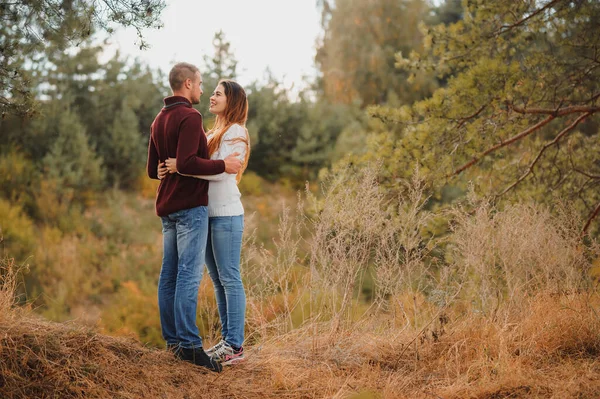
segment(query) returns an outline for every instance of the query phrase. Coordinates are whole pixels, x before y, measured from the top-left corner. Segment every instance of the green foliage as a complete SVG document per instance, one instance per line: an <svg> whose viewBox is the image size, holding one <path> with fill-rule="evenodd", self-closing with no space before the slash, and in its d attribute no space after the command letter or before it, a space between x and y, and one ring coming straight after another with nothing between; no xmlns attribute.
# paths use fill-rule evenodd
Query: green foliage
<svg viewBox="0 0 600 399"><path fill-rule="evenodd" d="M154 236L151 228L160 226L160 222L154 213L154 197L147 199L139 199L137 195L131 196L120 190L114 189L104 194L98 207L88 212L89 220L89 229L96 237L108 240L112 246L121 245L150 245L154 244ZM148 213L147 217L141 219L138 215L131 217L134 210Z"/></svg>
<svg viewBox="0 0 600 399"><path fill-rule="evenodd" d="M30 162L30 166L9 179L14 184L27 185L19 196L23 207L29 214L39 220L55 221L62 220L61 225L67 228L66 217L72 207L89 206L98 191L108 186L132 188L136 186L144 169L149 127L165 93L165 87L157 82L153 72L138 63L120 59L118 55L105 64L100 63L98 58L102 48L83 45L77 51L67 52L58 51L56 47L48 47L45 66L31 72L42 99L35 118L8 117L0 123L0 131L7 140L0 145L0 153L9 154L16 151ZM7 188L4 194L9 199L12 195Z"/></svg>
<svg viewBox="0 0 600 399"><path fill-rule="evenodd" d="M103 30L112 34L114 24L137 29L140 47L146 46L142 36L143 29L160 27L159 17L166 4L163 0L149 0L141 2L137 0L117 1L109 0L64 1L60 0L36 0L28 1L4 2L0 8L0 18L4 22L0 27L0 45L2 49L0 60L0 112L3 116L8 113L31 115L34 110L34 93L29 73L31 67L42 65L45 53L52 47L61 52L70 47L79 45L89 37L95 30Z"/></svg>
<svg viewBox="0 0 600 399"><path fill-rule="evenodd" d="M110 130L110 139L107 143L107 148L103 149L108 153L104 161L106 166L108 183L114 185L121 187L131 187L134 182L144 173L144 169L146 158L146 147L147 140L138 132L138 119L134 111L127 103L127 98L124 98L121 108L115 116L112 127Z"/></svg>
<svg viewBox="0 0 600 399"><path fill-rule="evenodd" d="M164 93L164 87L156 83L152 72L138 64L117 57L102 65L98 59L102 48L83 45L77 51L63 52L52 46L48 47L44 67L31 71L42 99L38 114L33 119L11 116L2 121L0 128L7 141L0 144L0 154L10 154L15 151L31 164L18 175L19 184L27 184L19 198L24 209L31 217L59 226L64 231L76 231L79 210L92 205L98 192L108 186L133 187L143 172L147 142L148 128ZM14 197L7 188L3 194L8 198ZM11 177L11 183L16 183L16 177Z"/></svg>
<svg viewBox="0 0 600 399"><path fill-rule="evenodd" d="M284 179L294 187L298 188L304 185L305 181L316 179L319 170L330 165L333 151L339 136L347 125L360 122L362 116L356 107L339 104L332 104L326 101L312 101L307 98L312 94L308 91L301 93L299 101L292 101L290 92L277 81L272 78L267 85L261 87L256 84L250 86L248 99L250 103L248 129L251 137L252 151L248 168L271 182Z"/></svg>
<svg viewBox="0 0 600 399"><path fill-rule="evenodd" d="M257 174L251 171L249 171L244 173L243 177L239 183L238 187L240 191L243 196L255 196L263 194L264 190L264 180L260 178Z"/></svg>
<svg viewBox="0 0 600 399"><path fill-rule="evenodd" d="M17 204L4 200L0 198L0 244L2 248L2 257L14 257L19 263L24 261L28 257L32 255L35 244L34 227L33 223L21 209Z"/></svg>
<svg viewBox="0 0 600 399"><path fill-rule="evenodd" d="M504 198L533 198L541 202L555 203L560 197L575 201L582 213L592 218L600 206L600 195L597 189L600 173L597 154L599 150L598 127L600 88L600 71L597 67L599 50L597 38L600 4L595 1L530 1L515 3L504 2L466 1L464 20L448 25L440 25L426 29L423 55L413 52L406 58L403 51L397 55L397 66L417 74L424 69L434 72L442 79L447 79L447 86L439 89L430 97L409 107L372 107L369 111L371 115L400 128L398 133L381 135L369 144L373 154L385 146L384 158L391 176L407 176L415 163L421 164L421 170L440 188L449 182L464 188L467 181L473 181L477 190ZM459 179L449 180L458 174Z"/></svg>
<svg viewBox="0 0 600 399"><path fill-rule="evenodd" d="M44 94L52 98L65 97L69 105L78 115L88 134L98 156L102 158L106 173L105 184L121 187L130 187L144 169L149 127L161 104L161 100L165 93L165 88L156 82L153 73L139 64L120 59L118 55L105 64L101 64L98 59L102 47L85 47L74 54L53 54L51 58L56 68L39 77L41 83L47 82L51 85L44 90Z"/></svg>
<svg viewBox="0 0 600 399"><path fill-rule="evenodd" d="M221 79L235 79L237 76L237 61L232 53L230 49L231 43L227 41L222 30L214 34L213 41L214 53L212 57L205 56L204 61L208 72L206 77L218 80Z"/></svg>
<svg viewBox="0 0 600 399"><path fill-rule="evenodd" d="M249 112L248 129L250 134L252 149L251 157L247 168L254 171L268 180L273 181L283 176L285 168L292 165L291 154L295 146L299 131L304 121L306 110L301 103L292 103L287 96L286 92L277 81L273 80L262 88L255 84L246 89L249 93L248 100L250 105Z"/></svg>
<svg viewBox="0 0 600 399"><path fill-rule="evenodd" d="M35 208L35 191L38 184L39 176L33 162L29 159L21 152L12 148L5 154L0 155L0 197L7 199L10 203L18 204L24 209L26 213L32 213Z"/></svg>
<svg viewBox="0 0 600 399"><path fill-rule="evenodd" d="M92 304L91 298L97 298L104 289L102 283L109 280L102 267L106 250L93 236L80 232L80 234L64 233L58 227L44 227L39 230L39 236L31 269L31 273L27 275L25 280L27 296L27 300L40 307L40 312L53 320L66 320L71 315L75 314L77 309Z"/></svg>
<svg viewBox="0 0 600 399"><path fill-rule="evenodd" d="M231 42L227 41L223 32L221 31L215 33L213 40L213 46L214 52L212 57L206 56L203 57L204 65L201 69L203 83L202 85L204 93L201 99L201 103L195 107L204 115L205 125L205 130L211 128L213 116L208 111L210 104L210 97L216 88L220 79L231 79L235 80L237 77L237 60L230 50Z"/></svg>
<svg viewBox="0 0 600 399"><path fill-rule="evenodd" d="M34 219L48 225L54 226L64 232L75 232L80 231L85 227L80 224L82 218L83 204L75 200L75 191L71 188L63 186L58 180L46 178L41 180L35 195L35 209L32 215ZM79 200L87 202L91 206L93 201L94 192L88 191L77 193Z"/></svg>
<svg viewBox="0 0 600 399"><path fill-rule="evenodd" d="M307 109L306 121L302 124L294 147L291 154L291 161L298 166L300 174L299 179L305 180L315 180L318 170L329 165L336 142L341 133L346 126L359 118L357 110L349 106L331 104L324 101L313 103L303 100Z"/></svg>
<svg viewBox="0 0 600 399"><path fill-rule="evenodd" d="M56 139L42 161L43 168L46 178L56 181L58 189L67 192L72 190L76 199L84 199L91 192L98 189L102 185L103 175L101 165L101 160L96 155L91 147L84 127L79 120L77 115L68 108L55 110L60 114L55 116L58 125L47 127L56 131L49 134L55 135Z"/></svg>

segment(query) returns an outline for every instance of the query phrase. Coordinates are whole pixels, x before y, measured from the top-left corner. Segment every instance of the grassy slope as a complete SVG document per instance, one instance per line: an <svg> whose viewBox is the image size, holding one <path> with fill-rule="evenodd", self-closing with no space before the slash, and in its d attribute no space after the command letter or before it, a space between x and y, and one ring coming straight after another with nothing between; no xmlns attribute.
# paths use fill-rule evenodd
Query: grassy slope
<svg viewBox="0 0 600 399"><path fill-rule="evenodd" d="M175 359L165 351L144 347L138 341L101 335L92 330L69 323L54 323L5 309L0 317L0 398L228 398L329 398L333 397L378 398L593 398L600 397L600 324L588 298L574 296L561 298L541 297L492 321L474 315L442 325L436 320L427 328L419 331L386 327L386 321L381 318L348 326L331 336L331 326L314 324L272 338L248 349L248 360L243 364L227 369L221 374L214 374Z"/></svg>
<svg viewBox="0 0 600 399"><path fill-rule="evenodd" d="M248 361L217 375L178 361L166 352L143 346L138 340L105 336L93 329L73 323L52 323L13 305L15 280L0 260L0 398L363 398L465 398L488 399L513 398L600 398L600 301L597 288L556 290L553 278L538 290L525 292L497 303L486 315L468 302L477 296L467 295L447 308L423 300L422 293L401 290L388 297L389 309L373 307L355 323L308 322L292 331L270 325L264 311L284 312L266 297L250 297L249 305L264 299L264 307L252 308L248 312L252 346L247 347ZM588 266L577 262L578 241L564 243L564 237L548 227L549 223L538 211L495 214L494 219L485 214L466 222L456 241L462 244L456 252L483 268L465 274L482 279L498 270L484 267L504 264L506 275L519 283L517 272L540 269L540 273ZM267 217L277 218L278 213L268 212L274 202L248 198L246 203L259 214L257 219L249 219L248 230L264 224ZM123 207L118 201L113 219L124 220L121 213L136 207ZM268 270L279 276L278 262L272 259L264 264ZM122 234L140 230L128 224ZM328 313L315 302L315 313ZM468 290L471 279L459 282ZM499 258L494 263L487 260L491 254ZM276 235L274 231L266 231L267 239ZM464 260L452 265L458 268ZM254 260L262 265L262 257Z"/></svg>

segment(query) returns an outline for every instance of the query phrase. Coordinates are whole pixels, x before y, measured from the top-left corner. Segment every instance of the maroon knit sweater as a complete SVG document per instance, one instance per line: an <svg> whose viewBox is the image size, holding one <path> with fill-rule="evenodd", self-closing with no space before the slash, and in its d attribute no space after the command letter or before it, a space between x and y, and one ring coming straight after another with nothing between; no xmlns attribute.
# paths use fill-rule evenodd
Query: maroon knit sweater
<svg viewBox="0 0 600 399"><path fill-rule="evenodd" d="M180 96L172 96L164 99L164 106L152 123L148 150L147 173L150 178L158 180L157 171L158 163L165 161L168 157L177 158L177 169L179 173L187 175L211 175L223 173L225 169L225 164L223 160L209 160L206 136L203 127L201 114L193 108L189 100ZM177 211L208 205L208 181L178 174L170 174L161 180L157 193L156 204L156 212L158 216L166 216Z"/></svg>

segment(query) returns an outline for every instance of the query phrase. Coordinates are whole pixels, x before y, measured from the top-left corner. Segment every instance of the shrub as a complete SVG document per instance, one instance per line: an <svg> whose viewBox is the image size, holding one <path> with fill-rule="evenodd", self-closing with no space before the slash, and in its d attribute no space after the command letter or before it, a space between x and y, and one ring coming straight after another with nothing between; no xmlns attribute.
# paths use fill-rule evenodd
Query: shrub
<svg viewBox="0 0 600 399"><path fill-rule="evenodd" d="M19 262L23 261L32 254L35 245L34 226L31 220L22 210L18 205L12 204L6 200L0 199L0 237L5 252L8 256L13 257Z"/></svg>
<svg viewBox="0 0 600 399"><path fill-rule="evenodd" d="M159 180L151 179L145 173L140 175L137 179L135 183L137 190L143 198L150 199L155 199L160 181Z"/></svg>
<svg viewBox="0 0 600 399"><path fill-rule="evenodd" d="M24 154L16 150L12 150L0 157L0 196L14 203L18 203L30 216L35 208L34 193L38 183L38 175L32 161L26 158Z"/></svg>
<svg viewBox="0 0 600 399"><path fill-rule="evenodd" d="M259 176L255 173L251 171L246 171L243 176L239 183L238 187L243 196L258 196L264 193L264 189L266 182Z"/></svg>

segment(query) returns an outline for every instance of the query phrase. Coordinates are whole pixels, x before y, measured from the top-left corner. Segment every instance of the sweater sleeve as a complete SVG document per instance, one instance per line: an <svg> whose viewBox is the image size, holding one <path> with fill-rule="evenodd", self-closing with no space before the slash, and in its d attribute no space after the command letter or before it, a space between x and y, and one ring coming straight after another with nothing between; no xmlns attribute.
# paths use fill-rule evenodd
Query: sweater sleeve
<svg viewBox="0 0 600 399"><path fill-rule="evenodd" d="M240 153L237 157L243 162L245 158L247 147L246 143L241 141L237 141L234 139L246 138L246 131L242 126L235 124L229 128L227 132L223 136L217 159L224 159L228 156L236 152ZM206 180L215 181L224 180L227 176L229 174L224 172L216 175L194 175L193 177Z"/></svg>
<svg viewBox="0 0 600 399"><path fill-rule="evenodd" d="M197 156L197 152L200 142L200 136L202 133L202 116L198 113L190 113L182 122L180 127L176 153L176 168L184 175L214 175L224 172L225 168L225 164L223 160L211 160L202 158Z"/></svg>
<svg viewBox="0 0 600 399"><path fill-rule="evenodd" d="M159 160L158 153L153 141L152 136L152 132L149 137L148 155L146 168L148 177L152 179L158 179L157 171ZM152 127L151 130L152 131Z"/></svg>

